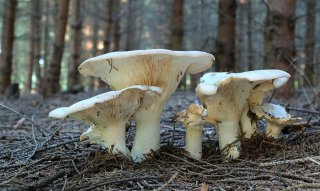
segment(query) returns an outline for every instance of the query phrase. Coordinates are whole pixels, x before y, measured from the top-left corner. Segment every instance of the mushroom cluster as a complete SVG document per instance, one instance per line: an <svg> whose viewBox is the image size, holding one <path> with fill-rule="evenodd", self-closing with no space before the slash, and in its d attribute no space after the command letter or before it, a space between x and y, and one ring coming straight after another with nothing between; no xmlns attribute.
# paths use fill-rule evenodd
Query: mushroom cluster
<svg viewBox="0 0 320 191"><path fill-rule="evenodd" d="M189 110L178 113L178 116L187 116L187 118L183 118L179 120L187 127L186 144L186 149L195 159L201 159L201 154L197 153L190 148L189 143L195 144L200 150L199 144L201 145L201 136L197 136L191 140L188 136L188 132L192 124L196 124L198 131L202 129L202 125L206 122L213 124L216 128L219 141L219 146L223 158L226 161L238 158L240 155L240 145L239 136L243 135L247 138L251 138L257 129L257 120L262 119L267 119L267 126L266 135L276 138L278 137L283 127L300 119L294 118L286 112L284 107L278 105L263 103L264 98L267 92L280 87L286 83L290 77L289 73L279 70L257 70L239 73L215 72L204 74L200 80L200 84L196 87L196 93L207 109L205 117L199 114L195 115L190 109L195 107L190 105ZM199 140L199 143L192 143Z"/></svg>
<svg viewBox="0 0 320 191"><path fill-rule="evenodd" d="M153 49L149 50L140 50L132 51L114 52L91 58L83 62L78 68L80 73L85 76L89 75L99 77L111 87L115 91L100 95L80 102L73 105L68 108L60 108L51 112L48 116L59 118L70 116L78 120L82 120L91 126L87 132L83 134L82 138L89 138L91 142L100 144L105 147L115 149L128 156L129 154L132 159L137 162L144 160L147 154L160 148L160 119L164 104L174 92L179 84L185 73L192 74L198 73L210 68L214 60L214 56L208 53L199 51L174 51L162 49ZM123 139L124 131L124 124L132 117L136 123L136 136L130 153L126 147ZM117 101L111 101L108 97L118 97ZM138 91L136 86L145 87ZM125 93L133 91L134 88L136 93ZM122 140L117 142L113 139ZM116 94L118 96L111 96Z"/></svg>
<svg viewBox="0 0 320 191"><path fill-rule="evenodd" d="M129 120L133 113L137 111L139 107L151 105L151 100L162 94L162 89L158 87L137 85L117 91L110 91L76 103L68 107L64 107L53 110L49 113L49 117L60 118L70 117L90 125L90 127L86 132L81 135L80 140L90 139L91 143L99 144L108 149L113 153L121 153L130 159L130 150L126 147L125 130L126 122ZM148 100L144 98L148 96Z"/></svg>
<svg viewBox="0 0 320 191"><path fill-rule="evenodd" d="M144 160L151 151L157 151L160 147L160 123L161 115L164 105L177 88L184 74L195 74L210 68L214 61L214 55L199 51L174 51L161 49L114 52L91 58L83 62L78 68L80 73L85 76L99 77L111 87L114 91L107 92L79 102L67 107L58 108L50 112L49 117L58 118L70 117L90 125L89 129L81 135L80 140L89 139L91 143L99 144L108 149L112 154L120 153L136 162ZM291 76L282 70L257 70L239 73L215 72L207 73L202 76L196 89L196 93L202 102L203 106L194 104L176 115L176 120L182 122L186 128L186 145L185 149L194 159L202 159L202 134L204 123L210 123L216 127L221 153L225 161L235 159L240 156L240 143L238 139L242 135L247 138L251 138L257 131L257 121L261 119L267 120L267 126L266 135L275 138L279 137L282 128L300 119L294 118L286 112L284 107L263 102L265 95L270 91L280 87L286 83ZM126 130L125 125L132 118L136 124L136 134L131 151L127 148L125 136Z"/></svg>

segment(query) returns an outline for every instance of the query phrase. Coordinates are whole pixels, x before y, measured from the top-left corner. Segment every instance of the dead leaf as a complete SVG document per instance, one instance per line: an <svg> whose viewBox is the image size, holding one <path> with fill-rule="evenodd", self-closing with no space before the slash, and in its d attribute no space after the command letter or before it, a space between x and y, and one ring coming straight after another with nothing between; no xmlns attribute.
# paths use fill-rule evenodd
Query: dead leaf
<svg viewBox="0 0 320 191"><path fill-rule="evenodd" d="M205 183L202 183L200 190L201 191L208 191L209 189L209 185Z"/></svg>
<svg viewBox="0 0 320 191"><path fill-rule="evenodd" d="M23 126L26 119L25 118L21 118L14 126L15 129L21 128Z"/></svg>

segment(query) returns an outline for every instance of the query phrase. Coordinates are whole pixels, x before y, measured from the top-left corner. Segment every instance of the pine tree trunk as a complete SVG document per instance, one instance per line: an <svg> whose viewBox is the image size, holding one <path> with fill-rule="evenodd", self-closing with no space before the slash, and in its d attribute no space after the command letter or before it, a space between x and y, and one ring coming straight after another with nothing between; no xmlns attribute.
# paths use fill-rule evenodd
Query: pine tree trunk
<svg viewBox="0 0 320 191"><path fill-rule="evenodd" d="M244 37L245 31L245 26L244 22L245 16L245 7L246 9L244 2L242 3L239 2L238 4L236 16L236 43L235 47L236 51L235 55L236 61L234 71L238 72L242 71L246 71L248 67L247 68L247 64L245 60L245 52L244 50L246 46L245 45L245 41Z"/></svg>
<svg viewBox="0 0 320 191"><path fill-rule="evenodd" d="M133 5L131 4L135 3L131 1L133 0L128 0L127 11L127 22L126 31L127 35L126 40L126 50L132 50L133 48L133 39L135 35L134 34L134 33L136 31L132 30L132 25L134 24L133 21L134 19L132 17L132 13Z"/></svg>
<svg viewBox="0 0 320 191"><path fill-rule="evenodd" d="M205 30L204 29L204 23L206 22L205 19L206 15L204 14L205 2L202 0L200 2L200 11L199 24L197 29L197 33L199 34L203 34ZM191 84L190 85L190 91L192 91L194 92L196 87L198 86L199 81L201 77L205 72L203 72L199 73L190 75ZM205 35L202 35L198 37L198 41L202 43L203 43L205 39ZM203 46L201 43L201 46L198 46L200 51L203 47Z"/></svg>
<svg viewBox="0 0 320 191"><path fill-rule="evenodd" d="M309 80L311 86L315 85L316 79L315 73L316 73L314 65L314 48L316 40L315 38L316 16L316 0L306 0L307 7L306 30L305 37L306 41L305 46L305 75ZM309 86L305 81L304 85Z"/></svg>
<svg viewBox="0 0 320 191"><path fill-rule="evenodd" d="M113 24L113 15L114 3L115 5L117 0L109 0L107 1L106 10L106 21L104 30L105 34L104 33L103 48L103 52L104 54L110 52L111 37L112 33ZM100 79L96 79L97 88L107 87L105 86L107 86L105 82L104 82Z"/></svg>
<svg viewBox="0 0 320 191"><path fill-rule="evenodd" d="M172 50L182 50L183 46L183 42L184 24L183 18L184 16L184 0L174 0L173 2L172 17L172 21L171 26L172 30L171 33L170 46ZM181 80L180 85L179 83L179 88L181 88L182 87L185 91L187 87L186 80L186 74Z"/></svg>
<svg viewBox="0 0 320 191"><path fill-rule="evenodd" d="M93 30L92 37L91 35L93 45L91 51L91 53L93 57L97 56L98 52L97 45L98 47L98 34L99 24L97 20L95 19L94 18L92 22L93 24L92 28L93 26L92 32ZM93 91L95 87L95 80L100 81L102 80L98 79L94 78L96 77L90 76L89 75L88 82L88 89L89 91Z"/></svg>
<svg viewBox="0 0 320 191"><path fill-rule="evenodd" d="M173 7L172 24L171 41L171 49L174 50L182 50L183 40L183 29L184 31L183 25L184 21L183 23L184 11L183 12L184 4L184 0L174 0L173 3Z"/></svg>
<svg viewBox="0 0 320 191"><path fill-rule="evenodd" d="M216 42L216 49L215 53L216 59L216 69L219 71L231 71L235 69L235 44L236 21L235 23L236 15L236 0L220 0L219 3L219 13L218 30L218 34Z"/></svg>
<svg viewBox="0 0 320 191"><path fill-rule="evenodd" d="M252 7L251 0L249 0L247 3L247 19L248 27L247 25L248 31L247 41L248 51L248 70L250 71L254 69L253 64L255 63L253 55L253 51L252 32Z"/></svg>
<svg viewBox="0 0 320 191"><path fill-rule="evenodd" d="M4 0L3 5L3 23L1 43L0 67L0 94L3 94L8 86L9 86L11 82L12 64L13 51L14 33L15 29L14 27L16 14L17 0Z"/></svg>
<svg viewBox="0 0 320 191"><path fill-rule="evenodd" d="M50 65L47 72L48 72L47 76L45 97L46 96L50 96L60 91L60 85L59 81L60 79L60 75L61 63L63 54L64 46L64 38L65 36L68 17L69 5L69 0L62 0L64 1L59 1L59 5L58 18L55 34L55 39L52 57Z"/></svg>
<svg viewBox="0 0 320 191"><path fill-rule="evenodd" d="M43 59L44 63L42 73L42 79L40 91L43 96L45 93L45 86L47 81L48 63L48 56L50 51L49 48L49 22L50 18L49 9L49 0L45 0L45 10L44 21L42 24L44 27L44 32L43 36L44 42L44 50Z"/></svg>
<svg viewBox="0 0 320 191"><path fill-rule="evenodd" d="M114 29L113 38L113 45L114 43L113 51L117 51L120 50L120 36L121 38L120 29L120 1L116 0L115 0L114 5L114 9L113 14L114 12L115 16L113 16L113 25Z"/></svg>
<svg viewBox="0 0 320 191"><path fill-rule="evenodd" d="M71 5L73 13L73 20L71 26L72 33L71 46L71 58L68 67L68 90L70 90L75 87L75 86L80 84L80 76L78 70L79 61L80 57L81 43L81 39L82 21L80 9L81 7L81 0L72 0L72 4Z"/></svg>
<svg viewBox="0 0 320 191"><path fill-rule="evenodd" d="M41 1L35 0L31 0L30 3L31 17L30 15L29 46L29 58L28 62L26 66L26 78L24 86L24 93L28 95L31 91L32 87L32 79L33 71L35 71L37 79L36 83L36 87L39 88L41 81L41 72L39 64L41 47L41 34L41 23L40 25L41 19Z"/></svg>
<svg viewBox="0 0 320 191"><path fill-rule="evenodd" d="M288 98L292 97L292 95L294 88L294 67L290 64L295 64L293 60L295 55L294 40L295 13L296 0L278 1L280 0L270 0L268 4L268 9L269 9L266 22L265 47L265 68L275 68L287 71L291 75L291 79L287 83L287 84L277 90L277 97Z"/></svg>
<svg viewBox="0 0 320 191"><path fill-rule="evenodd" d="M107 3L106 16L107 20L106 21L104 30L105 34L104 33L103 49L103 53L108 53L110 50L111 35L113 22L113 17L112 19L113 11L113 4L114 0L108 0Z"/></svg>

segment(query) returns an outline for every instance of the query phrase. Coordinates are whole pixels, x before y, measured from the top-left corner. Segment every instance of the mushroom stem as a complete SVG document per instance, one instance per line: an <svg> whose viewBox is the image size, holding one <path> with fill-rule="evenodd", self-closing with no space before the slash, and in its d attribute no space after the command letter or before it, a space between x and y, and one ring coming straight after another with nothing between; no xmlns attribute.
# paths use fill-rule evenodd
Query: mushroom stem
<svg viewBox="0 0 320 191"><path fill-rule="evenodd" d="M219 141L219 147L222 152L223 157L226 161L238 158L240 154L238 147L239 145L240 147L240 142L236 141L238 140L239 126L239 122L238 120L236 121L224 121L220 123L217 124L218 132L217 130Z"/></svg>
<svg viewBox="0 0 320 191"><path fill-rule="evenodd" d="M249 117L249 107L248 103L247 103L241 116L240 123L241 130L245 138L252 138L252 136L256 133L257 129L257 125L255 120Z"/></svg>
<svg viewBox="0 0 320 191"><path fill-rule="evenodd" d="M275 123L273 123L269 121L267 121L266 136L271 137L275 139L279 138L281 131L283 127L282 126Z"/></svg>
<svg viewBox="0 0 320 191"><path fill-rule="evenodd" d="M186 132L186 144L185 149L190 155L192 157L199 160L202 158L202 132L203 128L202 125L197 126L187 127Z"/></svg>
<svg viewBox="0 0 320 191"><path fill-rule="evenodd" d="M134 118L136 122L136 134L135 138L131 152L131 158L136 162L140 162L145 159L145 154L150 154L151 150L156 151L160 148L160 120L162 111L162 107L161 106L161 110L153 110L145 109L143 108L136 113L135 112Z"/></svg>
<svg viewBox="0 0 320 191"><path fill-rule="evenodd" d="M112 154L120 153L124 154L126 157L130 158L130 152L126 145L125 126L126 122L120 121L116 121L111 123L107 123L104 127L100 126L95 126L89 127L93 130L90 130L90 129L81 136L80 139L89 138L90 142L100 144L104 147L108 149Z"/></svg>

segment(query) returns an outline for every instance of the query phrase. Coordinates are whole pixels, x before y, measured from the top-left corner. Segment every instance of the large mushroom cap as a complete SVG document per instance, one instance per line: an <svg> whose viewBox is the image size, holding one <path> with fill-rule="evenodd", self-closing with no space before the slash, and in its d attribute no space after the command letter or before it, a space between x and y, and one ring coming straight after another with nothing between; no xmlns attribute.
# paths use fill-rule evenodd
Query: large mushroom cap
<svg viewBox="0 0 320 191"><path fill-rule="evenodd" d="M246 79L250 81L254 82L257 84L268 81L271 81L275 89L276 88L280 87L283 85L287 82L290 77L290 74L281 70L270 69L268 70L259 70L243 72L239 73L217 72L213 72L204 74L201 78L200 81L199 91L203 92L203 94L210 95L212 95L216 93L217 87L218 84L229 78L239 78Z"/></svg>
<svg viewBox="0 0 320 191"><path fill-rule="evenodd" d="M89 75L97 77L101 77L101 79L107 83L114 89L122 89L132 85L143 84L153 86L158 86L164 89L175 81L178 85L185 72L192 74L200 72L210 68L214 60L214 56L206 52L196 51L174 51L162 49L151 49L149 50L140 50L116 52L109 53L86 60L79 66L79 70L82 75Z"/></svg>
<svg viewBox="0 0 320 191"><path fill-rule="evenodd" d="M54 110L49 113L49 117L58 118L71 117L84 122L90 125L104 125L106 118L114 118L115 120L123 118L130 116L140 107L142 98L147 91L150 98L151 94L161 94L162 90L158 87L149 86L141 85L136 85L117 91L113 91L101 94L88 99L83 100L76 103L68 107L64 107L60 108Z"/></svg>
<svg viewBox="0 0 320 191"><path fill-rule="evenodd" d="M175 51L163 49L148 49L150 50L145 50L123 51L113 52L102 55L89 59L85 61L79 66L79 70L82 75L90 75L98 77L105 77L106 71L111 73L113 69L121 73L119 66L128 67L127 64L133 65L141 63L139 62L142 57L151 57L156 60L170 59L173 62L178 62L184 64L188 66L186 72L192 74L200 72L210 68L214 60L214 56L208 53L200 51Z"/></svg>

